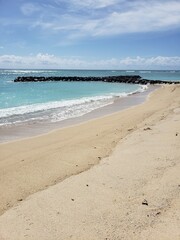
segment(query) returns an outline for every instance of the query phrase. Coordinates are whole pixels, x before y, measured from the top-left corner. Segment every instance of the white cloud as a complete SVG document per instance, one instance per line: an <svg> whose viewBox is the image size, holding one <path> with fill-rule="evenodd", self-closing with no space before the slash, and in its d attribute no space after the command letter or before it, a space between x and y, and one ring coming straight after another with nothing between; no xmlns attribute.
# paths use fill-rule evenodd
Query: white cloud
<svg viewBox="0 0 180 240"><path fill-rule="evenodd" d="M137 7L123 12L113 12L108 15L102 19L89 20L82 24L80 30L86 34L94 36L116 35L118 34L131 33L146 32L164 30L179 27L180 25L180 2L175 1L160 3L152 2L150 1L145 4L141 4Z"/></svg>
<svg viewBox="0 0 180 240"><path fill-rule="evenodd" d="M49 11L48 15L51 16L51 21L47 20L47 13L36 20L32 25L34 27L39 27L51 31L60 32L64 32L68 38L79 37L90 37L88 36L97 37L119 35L119 34L158 31L166 30L180 27L180 1L174 0L159 1L151 0L147 1L143 0L132 1L114 0L96 0L98 1L88 0L84 1L80 0L72 0L68 2L69 9L74 9L72 13L71 11L61 14L55 14ZM99 13L99 8L108 7L104 10ZM78 13L78 7L82 7L83 11ZM59 3L63 1L58 0Z"/></svg>
<svg viewBox="0 0 180 240"><path fill-rule="evenodd" d="M4 49L4 47L2 46L0 46L0 49Z"/></svg>
<svg viewBox="0 0 180 240"><path fill-rule="evenodd" d="M180 27L180 0L136 0L132 1L118 0L95 0L97 1L89 0L71 0L67 1L63 0L54 0L47 5L27 2L23 4L20 9L25 16L29 16L33 15L33 19L29 20L28 18L22 19L14 19L13 23L10 19L0 19L2 25L24 25L27 27L35 28L39 28L46 32L46 34L58 33L62 33L64 38L69 39L87 37L96 37L111 36L129 33L138 33L145 32L160 31L178 28ZM54 5L56 1L59 5ZM39 11L39 14L34 14Z"/></svg>
<svg viewBox="0 0 180 240"><path fill-rule="evenodd" d="M79 0L70 0L71 4L74 4L72 5L76 7L87 8L96 9L103 8L119 3L123 1L125 0L122 0L96 0L97 1L91 0L83 0L85 1Z"/></svg>
<svg viewBox="0 0 180 240"><path fill-rule="evenodd" d="M34 4L30 3L26 3L22 5L21 8L22 13L26 16L29 16L35 13L36 12L38 12L40 10L38 6Z"/></svg>
<svg viewBox="0 0 180 240"><path fill-rule="evenodd" d="M84 67L82 66L86 63L79 59L73 58L65 58L57 57L53 55L38 53L40 54L38 54L34 56L33 55L27 56L6 55L0 55L0 68L73 68Z"/></svg>
<svg viewBox="0 0 180 240"><path fill-rule="evenodd" d="M74 57L64 58L66 57L60 57L52 55L39 53L40 54L27 56L5 55L0 55L0 68L49 68L72 69L165 69L180 69L180 57L177 56L173 57L167 57L159 56L147 58L142 57L138 56L134 58L129 57L122 59L118 59L114 58L110 59L94 61L81 60L80 58Z"/></svg>

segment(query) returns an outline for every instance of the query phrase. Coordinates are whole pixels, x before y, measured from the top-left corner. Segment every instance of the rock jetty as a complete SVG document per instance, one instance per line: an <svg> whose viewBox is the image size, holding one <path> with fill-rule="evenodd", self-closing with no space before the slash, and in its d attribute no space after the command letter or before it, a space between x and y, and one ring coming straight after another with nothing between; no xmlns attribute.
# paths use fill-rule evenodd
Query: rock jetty
<svg viewBox="0 0 180 240"><path fill-rule="evenodd" d="M115 76L97 77L89 77L67 76L66 77L62 76L41 77L30 76L26 76L18 77L13 81L16 82L37 82L56 81L62 81L66 82L77 81L91 81L96 82L101 81L101 82L120 83L141 84L143 85L152 84L180 84L180 81L168 81L156 80L152 80L142 79L141 76L137 75L128 75L122 76Z"/></svg>

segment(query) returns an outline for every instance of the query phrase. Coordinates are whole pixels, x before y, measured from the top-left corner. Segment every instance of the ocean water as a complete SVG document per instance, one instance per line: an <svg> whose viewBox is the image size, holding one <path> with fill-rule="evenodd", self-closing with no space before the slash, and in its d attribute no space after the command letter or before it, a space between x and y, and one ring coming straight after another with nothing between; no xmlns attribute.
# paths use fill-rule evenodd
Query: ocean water
<svg viewBox="0 0 180 240"><path fill-rule="evenodd" d="M19 76L99 76L122 75L135 75L137 74L147 79L174 80L180 80L180 71L126 71L96 70L17 70L0 70L0 126L4 127L23 124L29 122L39 122L37 123L45 122L52 123L81 116L92 111L113 103L115 98L120 97L126 97L134 93L145 91L147 87L138 85L114 83L92 82L60 82L14 83L13 80Z"/></svg>

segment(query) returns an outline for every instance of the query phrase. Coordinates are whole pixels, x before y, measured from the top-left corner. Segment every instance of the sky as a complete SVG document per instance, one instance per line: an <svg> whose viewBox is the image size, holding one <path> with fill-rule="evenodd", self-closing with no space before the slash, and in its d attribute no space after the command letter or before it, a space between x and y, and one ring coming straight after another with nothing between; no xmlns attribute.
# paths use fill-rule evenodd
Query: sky
<svg viewBox="0 0 180 240"><path fill-rule="evenodd" d="M14 68L77 69L153 69L167 70L169 69L180 70L180 0L0 0L0 68Z"/></svg>

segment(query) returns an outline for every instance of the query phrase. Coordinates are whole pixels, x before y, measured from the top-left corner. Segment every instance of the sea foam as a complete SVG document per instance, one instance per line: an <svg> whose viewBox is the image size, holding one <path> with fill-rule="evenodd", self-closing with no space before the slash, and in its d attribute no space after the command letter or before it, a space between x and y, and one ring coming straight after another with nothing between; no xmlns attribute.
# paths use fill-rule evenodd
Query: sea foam
<svg viewBox="0 0 180 240"><path fill-rule="evenodd" d="M146 90L148 86L140 86L138 90L127 93L126 92L118 93L110 93L107 95L88 97L84 97L77 99L67 100L55 101L43 103L38 103L15 107L0 109L0 125L7 125L18 122L26 122L28 118L28 120L44 119L48 119L53 122L61 121L67 119L81 116L99 108L106 106L113 103L116 97L125 97L129 95L133 94L137 92L142 92Z"/></svg>

